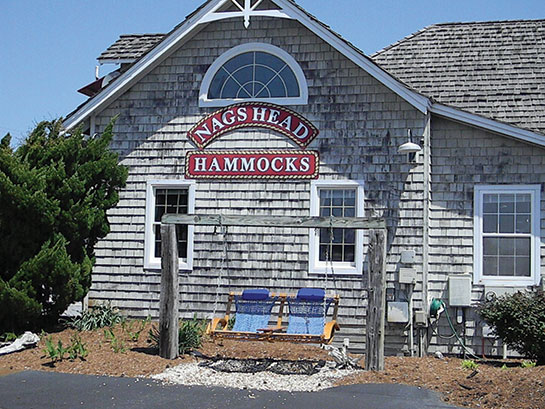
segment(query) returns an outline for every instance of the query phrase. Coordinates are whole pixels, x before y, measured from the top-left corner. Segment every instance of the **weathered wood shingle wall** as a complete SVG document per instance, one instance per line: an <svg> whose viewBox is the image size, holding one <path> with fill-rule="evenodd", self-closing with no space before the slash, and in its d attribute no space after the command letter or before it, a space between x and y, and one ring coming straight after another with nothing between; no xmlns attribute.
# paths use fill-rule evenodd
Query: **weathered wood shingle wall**
<svg viewBox="0 0 545 409"><path fill-rule="evenodd" d="M364 180L366 215L387 217L390 229L388 272L389 286L395 287L400 250L413 248L417 254L416 268L421 274L422 250L422 166L406 164L406 156L397 154L397 147L406 140L407 129L411 128L415 135L422 134L425 122L424 116L388 89L296 22L281 19L255 18L247 31L240 21L221 21L207 26L96 117L98 131L114 116L118 114L113 145L130 171L129 179L118 206L110 214L112 232L97 245L97 258L90 297L95 301L109 300L134 315L157 315L159 282L159 271L143 269L146 180L156 179L183 179L186 150L195 149L186 138L186 131L214 108L198 108L199 88L205 72L218 56L233 47L248 42L270 43L285 50L301 65L309 85L309 105L292 107L318 127L321 135L308 147L321 153L320 180L341 179ZM254 287L267 287L273 291L292 292L304 286L325 287L325 277L308 275L308 231L298 229L261 229L242 227L228 229L228 261L219 288L221 310L228 291ZM221 181L198 181L196 185L196 213L309 215L310 181ZM221 236L214 234L213 228L198 227L195 233L194 271L181 273L182 316L209 317L215 305L223 248ZM328 280L328 288L341 294L340 319L343 330L339 337L351 336L356 347L362 347L365 310L361 276L337 276ZM297 148L290 140L269 131L235 131L210 144L206 149ZM391 352L399 351L405 341L402 325L389 328ZM422 285L416 286L416 296L419 301Z"/></svg>
<svg viewBox="0 0 545 409"><path fill-rule="evenodd" d="M545 185L545 150L540 148L440 118L434 117L432 123L432 202L430 219L430 296L448 300L448 274L473 274L473 244L474 186L480 184L541 184L541 237L545 232L545 198L542 190ZM482 328L480 319L474 310L468 311L467 333L467 343L476 351L481 352ZM438 339L435 335L430 342L443 352L457 352L461 351L455 340ZM473 284L472 301L475 305L483 299L484 286ZM452 333L444 316L439 322L439 333L448 337ZM502 354L497 342L494 347L486 350L486 354ZM545 251L541 246L541 265L545 267ZM486 340L485 344L488 349L492 344L491 340ZM456 325L457 332L462 333L462 326ZM454 309L449 309L450 314L454 317Z"/></svg>

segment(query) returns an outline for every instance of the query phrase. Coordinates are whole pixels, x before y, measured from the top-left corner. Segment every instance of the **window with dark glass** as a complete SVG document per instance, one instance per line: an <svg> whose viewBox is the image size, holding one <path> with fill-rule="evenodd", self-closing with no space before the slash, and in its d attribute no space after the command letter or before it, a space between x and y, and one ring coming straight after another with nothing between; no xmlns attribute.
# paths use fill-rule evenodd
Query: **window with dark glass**
<svg viewBox="0 0 545 409"><path fill-rule="evenodd" d="M482 228L483 276L508 276L531 277L531 247L532 201L531 194L523 193L485 193L483 197L482 212L483 224Z"/></svg>
<svg viewBox="0 0 545 409"><path fill-rule="evenodd" d="M208 99L261 99L295 97L299 97L301 93L296 76L287 63L275 55L261 51L252 51L240 54L227 61L215 74L208 89Z"/></svg>
<svg viewBox="0 0 545 409"><path fill-rule="evenodd" d="M161 219L164 214L188 214L188 189L175 189L159 188L155 190L155 203L153 229L154 235L154 257L161 258L161 232L160 234ZM176 230L178 245L178 250L179 258L187 258L188 236L188 225L176 225Z"/></svg>
<svg viewBox="0 0 545 409"><path fill-rule="evenodd" d="M355 262L355 253L356 233L355 229L322 228L319 232L319 261L351 262ZM320 211L320 216L325 217L333 216L338 217L356 217L356 189L319 189Z"/></svg>

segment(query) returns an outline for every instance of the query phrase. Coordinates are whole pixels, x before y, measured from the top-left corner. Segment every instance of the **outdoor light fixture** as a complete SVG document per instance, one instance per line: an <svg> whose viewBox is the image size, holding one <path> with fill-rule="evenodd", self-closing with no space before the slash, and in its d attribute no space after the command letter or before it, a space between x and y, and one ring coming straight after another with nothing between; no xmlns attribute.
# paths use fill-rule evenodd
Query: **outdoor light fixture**
<svg viewBox="0 0 545 409"><path fill-rule="evenodd" d="M408 133L408 141L399 146L398 151L398 153L403 154L407 154L408 156L408 161L411 162L415 159L417 153L419 153L422 149L419 145L413 142L412 143L412 138L411 131L409 128Z"/></svg>

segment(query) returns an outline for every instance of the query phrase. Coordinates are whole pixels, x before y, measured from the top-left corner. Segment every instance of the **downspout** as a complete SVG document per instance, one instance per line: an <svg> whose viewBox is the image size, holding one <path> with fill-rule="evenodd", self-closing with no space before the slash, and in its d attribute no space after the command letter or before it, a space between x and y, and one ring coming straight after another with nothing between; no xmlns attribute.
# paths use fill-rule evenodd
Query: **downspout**
<svg viewBox="0 0 545 409"><path fill-rule="evenodd" d="M423 310L427 313L429 302L430 304L428 289L429 257L430 208L431 196L431 113L428 109L425 120L426 122L423 137L423 181L423 237L422 260L422 296ZM424 340L420 340L422 347L419 351L420 356L427 354L428 348L426 336Z"/></svg>

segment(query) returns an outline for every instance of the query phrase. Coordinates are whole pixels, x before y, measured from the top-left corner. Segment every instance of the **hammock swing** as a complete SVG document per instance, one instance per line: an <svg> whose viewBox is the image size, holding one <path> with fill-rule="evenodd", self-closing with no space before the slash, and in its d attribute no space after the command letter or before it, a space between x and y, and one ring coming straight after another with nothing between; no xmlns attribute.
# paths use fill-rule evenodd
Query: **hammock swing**
<svg viewBox="0 0 545 409"><path fill-rule="evenodd" d="M328 282L327 264L329 263L333 274L333 263L330 256L333 242L333 223L330 217L329 234L330 242L326 249L325 289L313 288L300 288L296 295L277 294L271 293L266 289L246 289L241 294L229 293L226 311L222 318L213 318L207 328L207 334L215 338L246 340L273 341L328 344L332 342L335 331L340 329L337 319L339 296L326 297L326 291ZM222 224L222 220L220 215L220 227L222 231L223 243L223 253L217 289L213 316L215 317L219 295L220 284L227 258L227 227ZM275 306L279 306L275 326L268 326L272 318L272 311ZM287 327L283 325L283 314L286 303L289 311ZM230 329L231 309L235 303L235 324ZM331 320L326 322L328 310L332 303L334 308Z"/></svg>

